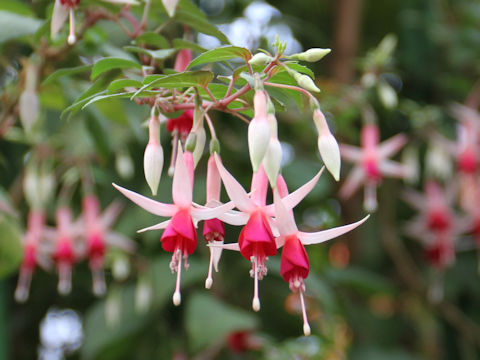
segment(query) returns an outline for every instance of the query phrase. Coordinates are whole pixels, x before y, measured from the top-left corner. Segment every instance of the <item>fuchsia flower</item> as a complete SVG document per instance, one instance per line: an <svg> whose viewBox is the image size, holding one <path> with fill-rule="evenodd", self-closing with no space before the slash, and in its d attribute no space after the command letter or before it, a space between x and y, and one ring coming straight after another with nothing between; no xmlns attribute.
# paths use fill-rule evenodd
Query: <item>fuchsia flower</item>
<svg viewBox="0 0 480 360"><path fill-rule="evenodd" d="M340 196L343 198L349 198L360 186L363 183L365 187L364 208L368 211L375 211L377 206L376 188L384 176L403 178L407 178L411 175L409 170L406 166L388 159L402 148L408 140L404 134L399 134L379 144L379 133L378 126L374 124L367 124L362 128L361 135L361 148L343 144L340 147L341 156L348 161L355 163L355 167L347 178L340 190Z"/></svg>
<svg viewBox="0 0 480 360"><path fill-rule="evenodd" d="M24 249L23 259L20 268L18 281L16 290L15 291L15 299L19 302L24 302L28 299L31 280L36 267L40 260L40 255L38 249L42 238L45 225L45 214L41 211L35 210L30 212L28 218L27 229L23 239L23 251Z"/></svg>
<svg viewBox="0 0 480 360"><path fill-rule="evenodd" d="M71 210L66 207L62 207L57 210L56 217L57 226L56 237L56 245L52 257L56 264L59 280L57 289L59 293L63 295L68 294L71 290L71 281L72 269L76 259L74 251L73 244L75 233L74 226L72 222L72 217Z"/></svg>
<svg viewBox="0 0 480 360"><path fill-rule="evenodd" d="M233 208L233 203L229 203L213 208L199 207L195 207L192 202L193 180L194 167L193 166L193 157L191 152L186 152L184 155L179 145L173 179L172 192L173 204L167 204L152 200L139 194L123 188L115 184L112 185L129 199L144 209L153 214L164 217L171 217L171 219L141 230L139 232L150 230L165 229L161 239L163 250L173 253L170 265L172 272L177 272L177 277L176 288L173 297L173 303L178 306L181 301L180 287L182 256L185 268L188 269L187 257L195 251L197 243L197 236L195 226L198 221L217 218L223 213Z"/></svg>
<svg viewBox="0 0 480 360"><path fill-rule="evenodd" d="M191 61L192 59L192 51L189 49L183 49L178 52L178 53L175 60L174 66L174 70L178 72L184 72Z"/></svg>
<svg viewBox="0 0 480 360"><path fill-rule="evenodd" d="M211 155L208 161L207 174L207 185L206 192L207 199L206 207L215 207L220 205L221 178L216 164L214 155ZM203 230L203 236L208 243L218 244L223 244L225 233L223 222L217 218L209 219L204 221ZM212 286L213 282L212 275L212 268L213 266L218 273L218 264L222 253L222 249L217 247L209 247L210 253L210 258L208 275L204 286L208 289Z"/></svg>
<svg viewBox="0 0 480 360"><path fill-rule="evenodd" d="M104 263L107 246L113 245L122 249L128 252L132 252L135 246L131 241L122 235L110 230L110 226L114 223L122 207L117 203L112 203L101 215L99 200L95 195L86 195L83 200L83 212L82 219L85 232L86 242L86 255L89 261L89 266L92 272L92 281L94 294L99 295L103 295L106 290L104 271Z"/></svg>
<svg viewBox="0 0 480 360"><path fill-rule="evenodd" d="M279 248L283 246L281 261L281 275L288 284L292 292L298 292L300 297L303 319L303 329L306 336L310 335L310 328L307 317L304 298L305 286L304 281L307 277L309 273L309 260L304 245L318 244L342 235L356 228L368 219L369 215L357 222L347 225L312 233L300 232L295 223L293 212L287 210L280 196L286 196L285 185L278 186L274 191L274 197L276 220L276 226L278 227L279 235L276 240L276 246Z"/></svg>
<svg viewBox="0 0 480 360"><path fill-rule="evenodd" d="M415 208L419 210L419 215L407 225L406 229L408 234L421 240L426 249L426 255L431 264L440 270L452 264L455 259L455 241L459 235L466 230L466 224L457 217L450 208L454 198L454 193L453 188L448 188L445 194L440 185L432 180L428 180L425 185L425 194L423 195L411 190L404 192L404 199Z"/></svg>
<svg viewBox="0 0 480 360"><path fill-rule="evenodd" d="M457 160L458 170L464 174L475 174L478 167L478 161L480 134L480 115L473 109L462 105L456 104L452 111L459 121L457 128L457 142L453 147Z"/></svg>
<svg viewBox="0 0 480 360"><path fill-rule="evenodd" d="M252 269L250 274L254 279L254 294L251 307L256 311L260 311L260 302L258 292L258 283L267 273L265 262L269 256L276 255L277 247L271 227L272 223L272 218L275 214L274 205L266 205L266 198L268 186L268 179L261 164L258 171L252 175L251 193L250 197L243 188L236 180L224 167L218 157L216 157L217 166L228 195L240 212L233 216L228 213L219 216L222 220L233 225L245 225L241 231L238 242L233 244L226 244L220 247L226 249L240 251L243 257L252 262ZM294 192L284 198L284 204L288 209L292 209L312 190L321 175L322 169L314 178Z"/></svg>
<svg viewBox="0 0 480 360"><path fill-rule="evenodd" d="M80 2L80 0L55 0L51 23L51 36L53 37L59 32L63 25L66 21L68 16L70 24L69 29L68 44L72 45L76 42L75 29L75 21L74 12L76 8Z"/></svg>
<svg viewBox="0 0 480 360"><path fill-rule="evenodd" d="M180 136L180 139L185 140L187 136L192 128L193 122L193 110L187 110L182 113L179 117L170 119L167 120L166 127L169 132L173 133L177 132Z"/></svg>

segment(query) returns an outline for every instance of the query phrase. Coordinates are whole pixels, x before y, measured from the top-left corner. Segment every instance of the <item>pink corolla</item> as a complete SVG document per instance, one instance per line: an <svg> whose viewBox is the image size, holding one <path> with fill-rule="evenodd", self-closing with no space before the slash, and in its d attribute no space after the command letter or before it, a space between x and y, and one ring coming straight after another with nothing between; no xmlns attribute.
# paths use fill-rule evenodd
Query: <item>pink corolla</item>
<svg viewBox="0 0 480 360"><path fill-rule="evenodd" d="M310 327L308 322L304 299L305 287L304 281L307 277L310 269L308 256L303 245L309 245L321 243L340 236L356 228L368 219L369 215L357 222L351 224L317 232L310 233L298 231L292 211L288 211L280 197L287 195L284 190L282 195L281 187L277 186L278 190L274 189L274 198L276 221L276 226L278 227L279 235L276 239L276 246L279 248L283 246L281 261L281 275L288 284L291 290L299 293L302 310L303 322L303 329L306 336L310 335Z"/></svg>
<svg viewBox="0 0 480 360"><path fill-rule="evenodd" d="M192 51L189 49L183 49L178 52L178 53L175 59L174 68L175 71L180 72L184 72L191 61L192 59Z"/></svg>
<svg viewBox="0 0 480 360"><path fill-rule="evenodd" d="M150 230L165 229L161 238L162 247L165 251L173 253L170 265L172 272L177 272L177 278L175 291L173 297L173 303L178 306L181 301L180 286L182 258L183 260L185 269L188 269L187 258L195 251L197 244L197 235L195 227L198 221L217 218L225 212L233 208L232 202L211 208L194 206L192 202L193 182L193 175L194 171L193 160L193 156L191 152L183 152L179 144L173 179L172 192L173 204L162 203L148 198L129 190L123 188L115 184L112 185L129 199L144 209L153 214L163 217L170 217L171 219L138 231L140 232Z"/></svg>
<svg viewBox="0 0 480 360"><path fill-rule="evenodd" d="M30 286L32 277L37 265L40 261L41 255L39 251L40 242L43 237L43 233L45 225L45 215L42 211L34 210L29 213L28 218L27 229L23 239L23 252L24 250L23 259L20 268L17 286L15 292L15 299L19 302L24 302L28 299Z"/></svg>
<svg viewBox="0 0 480 360"><path fill-rule="evenodd" d="M94 194L84 196L82 205L83 209L82 220L82 229L79 235L84 235L86 239L85 244L85 254L88 259L90 268L92 272L92 280L93 292L98 296L103 295L106 291L106 287L104 273L105 254L108 246L115 246L127 252L132 252L134 248L134 244L127 238L109 229L120 213L121 207L119 204L114 202L101 213L99 200Z"/></svg>
<svg viewBox="0 0 480 360"><path fill-rule="evenodd" d="M367 124L362 128L361 135L361 148L343 144L339 146L342 158L355 164L353 169L345 181L340 190L340 196L345 199L350 197L363 183L365 192L364 197L364 208L368 211L375 211L377 207L376 189L383 177L409 178L411 170L406 166L388 159L400 150L408 140L405 135L399 134L379 144L379 130L377 125L373 124Z"/></svg>
<svg viewBox="0 0 480 360"><path fill-rule="evenodd" d="M240 251L243 257L252 263L250 274L254 279L254 294L251 307L256 311L260 311L260 304L258 288L258 283L267 273L266 260L277 253L277 247L274 234L276 227L272 232L272 218L275 214L274 205L266 205L266 199L268 187L268 179L261 164L258 170L252 177L250 197L238 182L224 167L218 157L216 157L217 166L228 195L240 212L235 214L227 213L220 216L222 220L233 225L245 225L242 229L237 243L221 245L225 249ZM294 208L313 188L321 175L322 169L314 178L294 192L284 198L284 204L289 209Z"/></svg>

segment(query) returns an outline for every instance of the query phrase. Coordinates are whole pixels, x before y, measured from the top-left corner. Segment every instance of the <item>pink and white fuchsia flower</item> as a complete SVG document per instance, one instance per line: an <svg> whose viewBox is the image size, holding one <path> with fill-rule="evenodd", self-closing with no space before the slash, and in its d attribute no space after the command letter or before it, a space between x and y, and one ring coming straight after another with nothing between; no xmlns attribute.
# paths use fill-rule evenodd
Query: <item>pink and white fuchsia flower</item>
<svg viewBox="0 0 480 360"><path fill-rule="evenodd" d="M369 215L357 222L351 224L317 232L310 233L298 231L292 211L287 210L280 195L286 195L286 191L280 194L282 188L286 189L286 186L278 186L274 191L274 199L276 220L275 223L279 231L279 235L276 239L276 248L283 247L281 259L281 274L293 292L298 292L300 297L303 319L303 329L306 336L310 335L310 328L307 317L304 299L305 285L304 281L307 277L309 273L309 263L308 256L305 250L304 245L318 244L340 236L356 228L368 219Z"/></svg>
<svg viewBox="0 0 480 360"><path fill-rule="evenodd" d="M340 145L340 151L342 158L355 164L353 169L345 181L340 190L340 196L345 199L350 197L363 183L365 188L364 203L364 208L368 211L376 211L377 205L376 188L384 176L402 178L407 178L411 176L411 172L408 167L399 163L393 161L388 158L398 152L406 144L407 140L405 135L399 134L379 144L379 130L377 125L373 124L367 124L362 128L361 135L361 148L343 144Z"/></svg>
<svg viewBox="0 0 480 360"><path fill-rule="evenodd" d="M254 279L254 294L251 307L256 311L260 311L260 302L258 292L258 283L267 273L265 262L269 256L276 255L277 249L275 238L276 228L273 224L272 217L276 215L274 205L266 205L266 198L268 187L268 179L261 164L257 172L253 174L252 179L250 197L233 176L224 168L218 157L216 157L218 169L229 197L241 212L234 215L227 213L220 216L222 220L233 225L245 225L240 233L238 243L220 245L225 249L240 251L243 257L252 262L252 269L250 274ZM314 178L291 194L286 196L283 200L286 208L292 209L311 191L317 182L323 170L323 168Z"/></svg>
<svg viewBox="0 0 480 360"><path fill-rule="evenodd" d="M188 269L187 257L195 251L197 244L197 235L195 227L198 221L217 218L226 211L230 210L235 206L232 202L212 208L200 207L195 207L192 201L194 164L191 151L184 154L179 143L175 167L175 171L173 177L172 192L173 204L162 203L148 198L129 190L123 188L115 184L112 185L129 199L141 207L153 214L163 217L171 217L171 219L138 231L141 232L151 230L165 229L161 238L162 248L166 251L173 253L170 265L172 272L177 272L177 277L176 288L173 297L173 303L178 306L181 302L180 286L182 258L183 258L185 268Z"/></svg>

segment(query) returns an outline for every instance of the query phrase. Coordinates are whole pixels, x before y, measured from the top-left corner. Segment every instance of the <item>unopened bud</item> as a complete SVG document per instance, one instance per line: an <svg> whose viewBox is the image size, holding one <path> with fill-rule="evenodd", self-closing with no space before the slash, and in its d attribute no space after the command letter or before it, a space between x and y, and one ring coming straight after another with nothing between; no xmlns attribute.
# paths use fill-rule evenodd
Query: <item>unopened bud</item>
<svg viewBox="0 0 480 360"><path fill-rule="evenodd" d="M203 154L205 146L206 140L206 133L204 127L202 127L204 126L200 127L196 133L197 137L196 145L193 152L194 168L197 165Z"/></svg>
<svg viewBox="0 0 480 360"><path fill-rule="evenodd" d="M269 56L262 52L261 52L256 54L247 62L252 65L257 65L261 66L265 65L274 59L270 56Z"/></svg>
<svg viewBox="0 0 480 360"><path fill-rule="evenodd" d="M320 92L320 90L315 84L313 80L307 75L296 72L294 72L293 76L299 86L309 91L316 92Z"/></svg>
<svg viewBox="0 0 480 360"><path fill-rule="evenodd" d="M210 147L209 145L210 150L210 154L219 153L220 153L220 144L217 138L210 140Z"/></svg>
<svg viewBox="0 0 480 360"><path fill-rule="evenodd" d="M197 134L193 132L190 132L186 140L185 145L185 151L193 152L195 149L197 142Z"/></svg>
<svg viewBox="0 0 480 360"><path fill-rule="evenodd" d="M139 313L143 313L147 311L150 307L153 297L153 293L151 285L145 280L138 280L137 285L135 291L135 310Z"/></svg>
<svg viewBox="0 0 480 360"><path fill-rule="evenodd" d="M128 277L130 273L130 263L128 257L122 254L123 255L117 255L114 260L112 266L112 274L115 280L122 281L126 280Z"/></svg>
<svg viewBox="0 0 480 360"><path fill-rule="evenodd" d="M281 145L277 138L272 137L262 162L266 173L270 183L272 187L275 187L277 177L280 171L282 158L282 150Z"/></svg>
<svg viewBox="0 0 480 360"><path fill-rule="evenodd" d="M304 52L297 54L291 56L291 58L310 62L315 62L320 60L325 56L331 52L331 49L313 48Z"/></svg>
<svg viewBox="0 0 480 360"><path fill-rule="evenodd" d="M35 89L25 89L20 96L19 101L19 110L20 120L25 131L28 132L32 129L38 117L39 109L39 102L38 95Z"/></svg>
<svg viewBox="0 0 480 360"><path fill-rule="evenodd" d="M318 146L321 157L326 167L335 179L337 181L339 180L341 163L340 152L338 144L335 138L331 133L328 127L325 117L320 109L314 110L313 118L316 126L319 133L318 142Z"/></svg>
<svg viewBox="0 0 480 360"><path fill-rule="evenodd" d="M115 166L116 170L121 177L125 179L130 179L133 177L135 169L134 168L134 164L131 157L128 152L124 151L120 151L122 152L117 153L115 160Z"/></svg>
<svg viewBox="0 0 480 360"><path fill-rule="evenodd" d="M397 95L395 91L389 84L384 81L380 81L377 87L377 92L380 100L384 107L388 109L392 109L396 107L398 102Z"/></svg>
<svg viewBox="0 0 480 360"><path fill-rule="evenodd" d="M145 178L151 190L153 195L157 194L158 187L161 177L164 159L162 147L157 143L149 143L145 149L144 158L144 170Z"/></svg>
<svg viewBox="0 0 480 360"><path fill-rule="evenodd" d="M264 157L268 147L270 140L270 126L266 120L258 120L254 118L250 123L248 129L248 141L250 157L252 165L254 172L257 172L260 165Z"/></svg>

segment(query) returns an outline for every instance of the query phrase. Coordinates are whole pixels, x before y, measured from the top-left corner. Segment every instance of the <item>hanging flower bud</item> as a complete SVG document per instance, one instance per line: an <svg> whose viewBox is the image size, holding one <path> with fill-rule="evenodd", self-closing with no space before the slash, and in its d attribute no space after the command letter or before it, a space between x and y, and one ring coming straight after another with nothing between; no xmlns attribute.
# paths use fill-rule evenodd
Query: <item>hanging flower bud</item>
<svg viewBox="0 0 480 360"><path fill-rule="evenodd" d="M321 157L324 162L326 167L335 179L337 181L339 180L340 174L341 163L340 152L338 144L335 138L330 131L324 115L321 110L318 108L314 110L313 119L317 128L319 134L318 139L318 146Z"/></svg>
<svg viewBox="0 0 480 360"><path fill-rule="evenodd" d="M254 65L263 66L272 61L273 59L272 57L262 52L255 54L248 62L249 64Z"/></svg>
<svg viewBox="0 0 480 360"><path fill-rule="evenodd" d="M397 95L394 89L388 83L384 81L380 81L378 84L377 88L378 96L381 102L384 106L384 107L388 109L392 109L396 107L398 103Z"/></svg>
<svg viewBox="0 0 480 360"><path fill-rule="evenodd" d="M160 144L160 124L157 117L153 116L149 120L149 141L144 154L144 171L146 180L151 190L153 195L156 195L161 177L164 159L163 154L163 150Z"/></svg>
<svg viewBox="0 0 480 360"><path fill-rule="evenodd" d="M123 281L127 279L130 274L130 262L128 257L124 254L120 252L116 254L115 255L115 256L112 263L112 274L115 280L119 281Z"/></svg>
<svg viewBox="0 0 480 360"><path fill-rule="evenodd" d="M269 144L266 152L262 162L266 174L272 187L274 187L277 181L277 177L280 171L282 158L282 150L281 145L278 139L277 132L277 121L273 113L269 113L267 117L269 121L271 132L271 136Z"/></svg>
<svg viewBox="0 0 480 360"><path fill-rule="evenodd" d="M298 85L304 89L314 92L320 92L321 90L317 87L312 79L307 75L296 72L293 72L293 76Z"/></svg>
<svg viewBox="0 0 480 360"><path fill-rule="evenodd" d="M254 97L254 104L255 116L251 121L248 128L248 141L250 157L254 172L257 172L267 150L270 140L271 129L267 117L267 100L263 90L257 90Z"/></svg>
<svg viewBox="0 0 480 360"><path fill-rule="evenodd" d="M323 49L324 48L313 48L304 52L296 54L295 54L289 57L292 59L296 59L304 61L313 62L319 61L320 60L325 56L331 52L331 49L327 48Z"/></svg>
<svg viewBox="0 0 480 360"><path fill-rule="evenodd" d="M33 61L29 61L25 67L25 85L19 99L19 110L20 120L25 131L28 132L32 129L38 117L39 111L39 100L37 92L39 66Z"/></svg>
<svg viewBox="0 0 480 360"><path fill-rule="evenodd" d="M142 314L149 310L153 297L153 292L152 287L149 281L143 275L137 282L135 293L135 311Z"/></svg>

